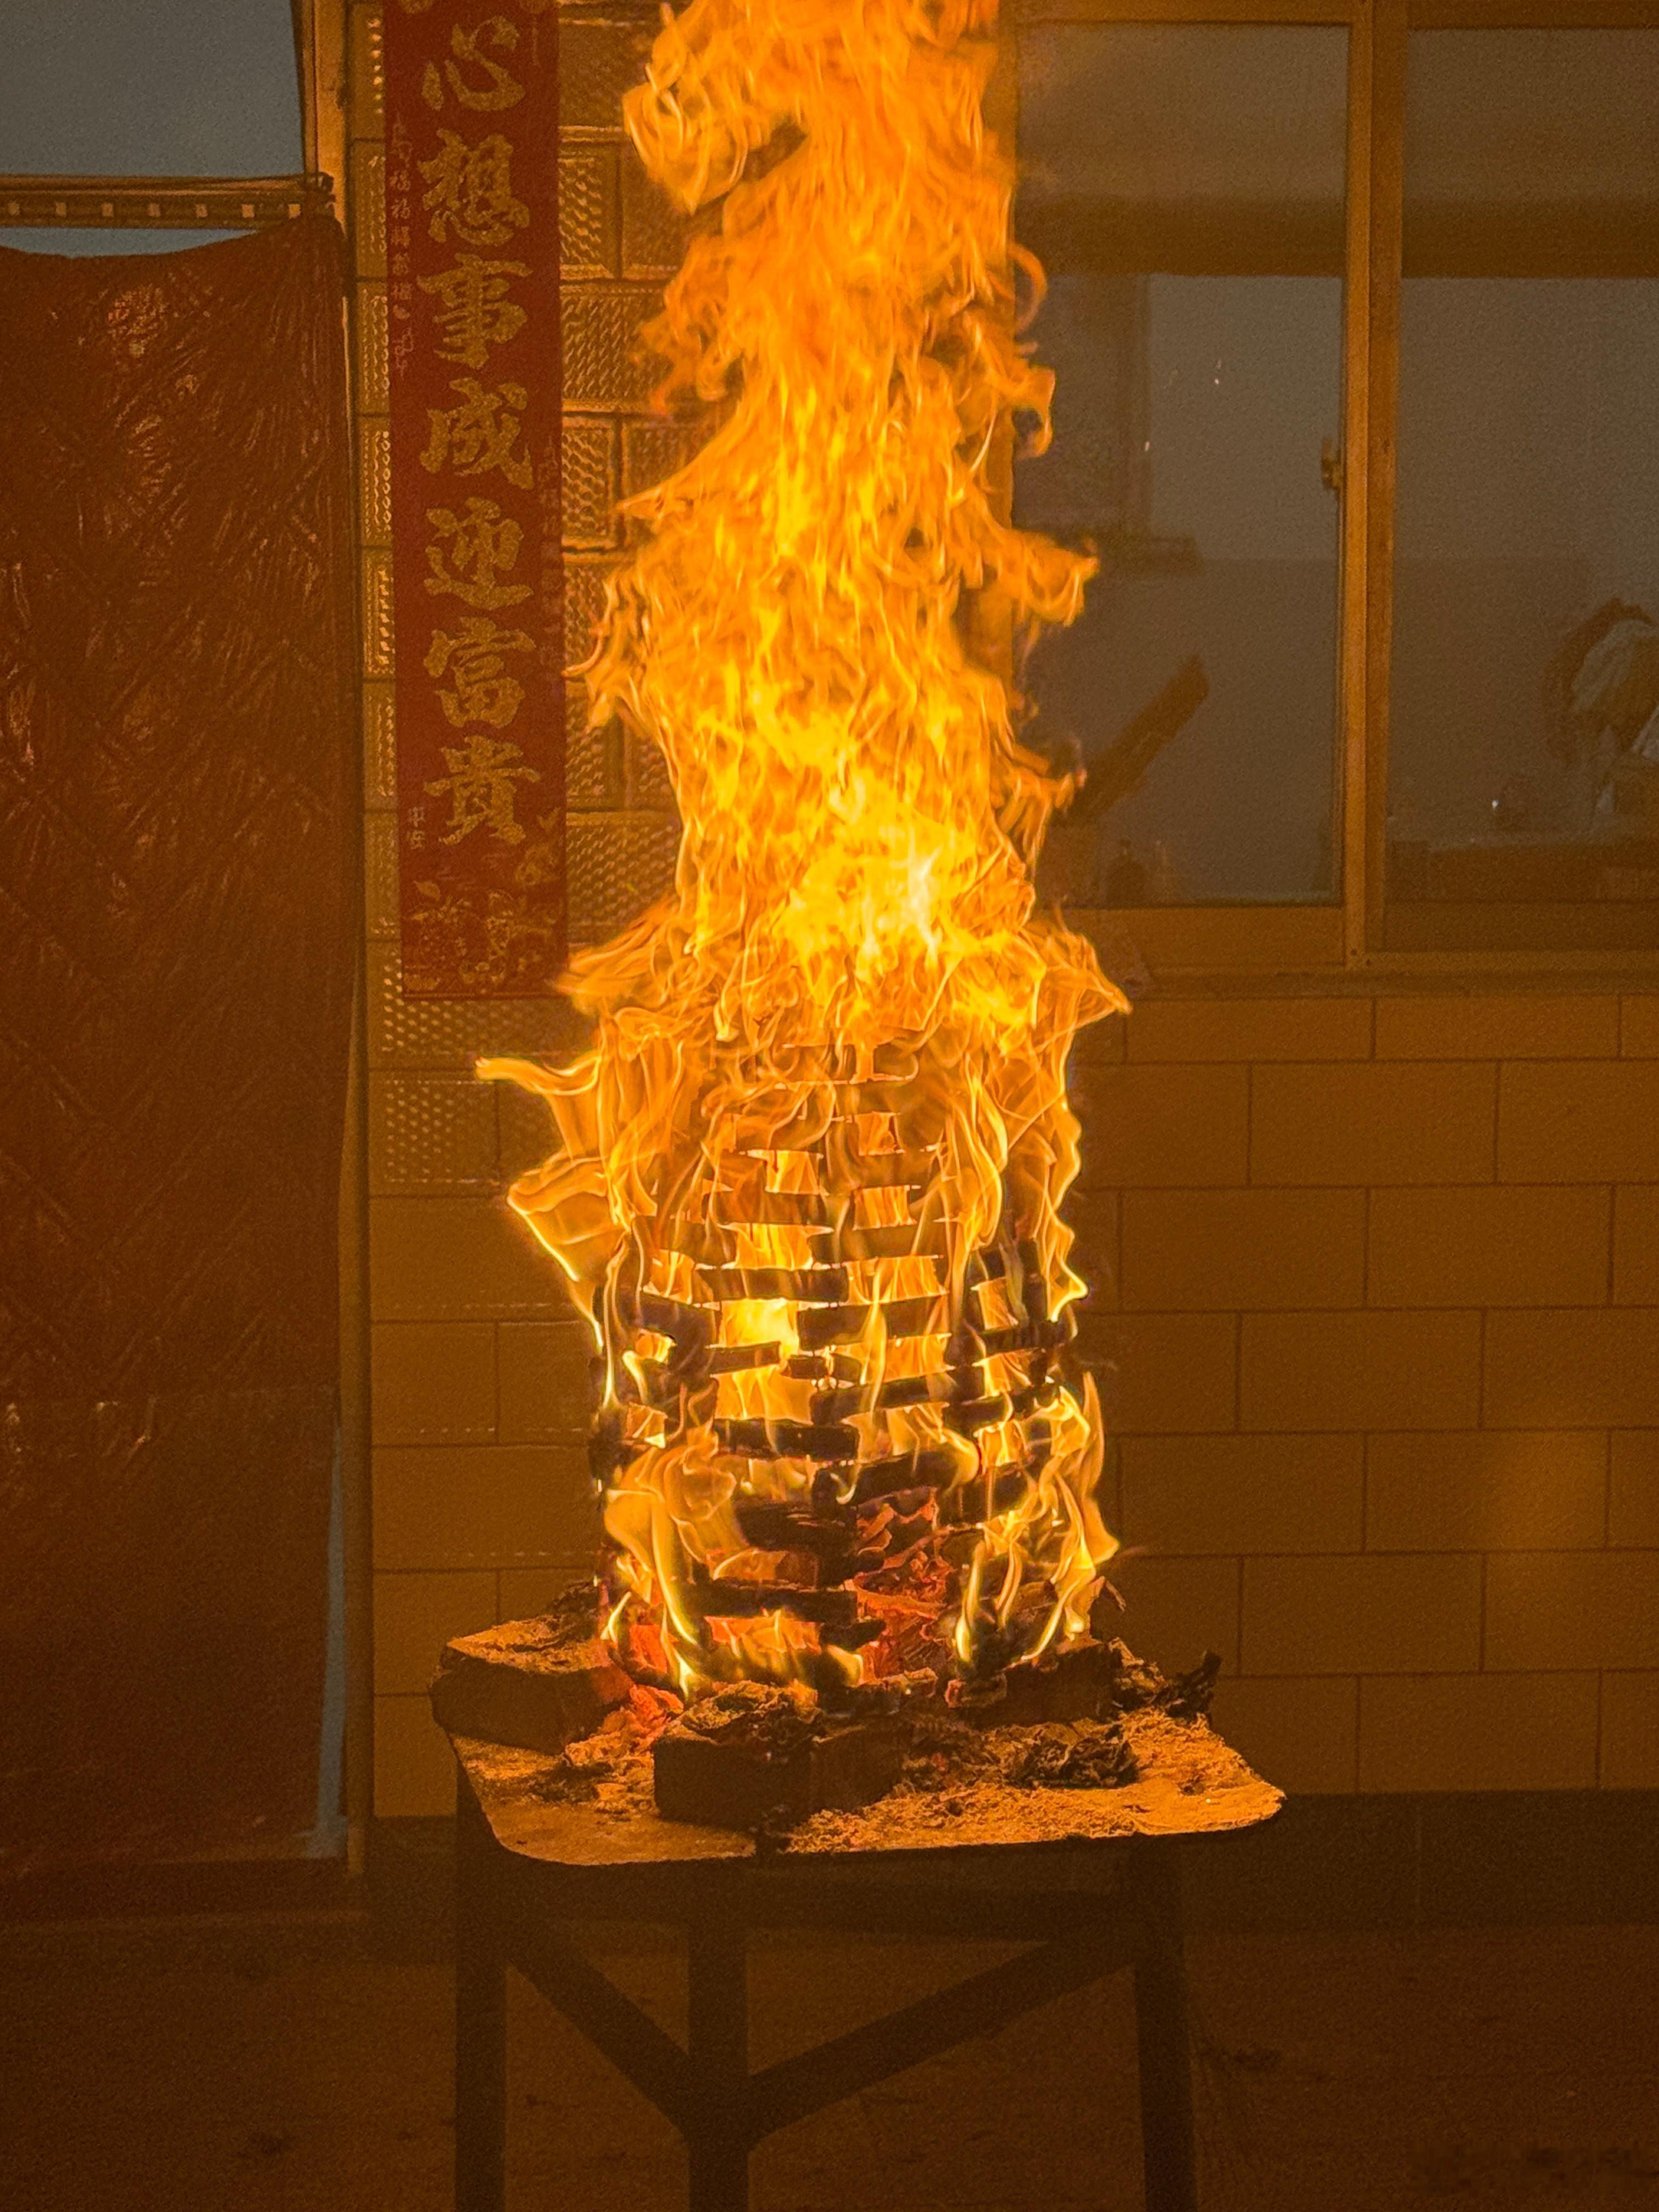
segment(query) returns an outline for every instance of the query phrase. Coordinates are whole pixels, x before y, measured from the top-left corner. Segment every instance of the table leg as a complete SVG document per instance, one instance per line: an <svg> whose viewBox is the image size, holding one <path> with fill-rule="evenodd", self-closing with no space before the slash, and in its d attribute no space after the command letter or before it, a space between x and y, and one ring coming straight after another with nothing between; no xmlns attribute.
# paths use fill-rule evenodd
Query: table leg
<svg viewBox="0 0 1659 2212"><path fill-rule="evenodd" d="M1190 2062L1180 1912L1179 1865L1171 1845L1142 1843L1137 1879L1142 1934L1134 1969L1146 2212L1198 2212Z"/></svg>
<svg viewBox="0 0 1659 2212"><path fill-rule="evenodd" d="M456 1850L455 2212L505 2212L506 2059L505 1960L489 1892L489 1854L495 1847L488 1827L464 1778L459 1792Z"/></svg>
<svg viewBox="0 0 1659 2212"><path fill-rule="evenodd" d="M696 2109L686 2134L690 2174L689 2212L749 2212L748 2143L743 2100L748 2077L748 2032L745 1935L742 1922L712 1914L688 1928L688 2054L691 2063Z"/></svg>

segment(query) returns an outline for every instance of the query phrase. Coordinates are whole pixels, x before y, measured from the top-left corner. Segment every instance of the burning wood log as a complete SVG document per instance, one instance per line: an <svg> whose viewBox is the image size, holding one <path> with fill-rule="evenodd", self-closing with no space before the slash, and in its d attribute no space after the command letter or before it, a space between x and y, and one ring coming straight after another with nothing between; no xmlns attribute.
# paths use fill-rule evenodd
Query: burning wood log
<svg viewBox="0 0 1659 2212"><path fill-rule="evenodd" d="M899 1676L939 1686L988 1723L1091 1725L1108 1710L1112 1662L1089 1628L1113 1540L1099 1514L1100 1407L1069 1358L1079 1281L1059 1207L1079 1164L1065 1064L1079 1027L1127 1006L1083 939L1036 913L1031 874L1050 813L1072 795L1020 743L1008 672L969 652L963 596L992 586L1018 625L1073 620L1092 564L1000 519L991 478L998 427L1020 415L1043 436L1052 384L1016 339L1011 161L981 125L995 1L693 0L665 23L624 118L646 168L686 212L725 200L722 220L700 228L648 337L669 366L662 396L726 397L719 432L682 472L629 503L636 550L613 582L586 685L598 724L617 714L664 751L684 829L674 894L615 943L579 957L569 988L594 1021L593 1048L567 1068L481 1062L548 1100L559 1141L511 1201L562 1267L605 1354L592 1466L605 1503L606 1634L635 1676L672 1683L689 1705L657 1749L659 1802L735 1808L875 1787L890 1741L867 1708ZM820 1693L810 1728L789 1701L800 1684Z"/></svg>

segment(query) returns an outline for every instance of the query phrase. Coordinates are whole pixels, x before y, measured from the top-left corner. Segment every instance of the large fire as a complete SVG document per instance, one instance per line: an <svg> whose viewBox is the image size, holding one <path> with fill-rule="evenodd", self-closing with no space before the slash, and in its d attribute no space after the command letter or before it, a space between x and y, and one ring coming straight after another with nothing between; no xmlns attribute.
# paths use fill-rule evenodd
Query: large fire
<svg viewBox="0 0 1659 2212"><path fill-rule="evenodd" d="M1030 872L1052 809L1070 793L1015 737L1018 700L967 644L968 594L995 594L1019 627L1073 618L1091 564L1000 520L991 486L997 437L1013 416L1045 440L1051 382L1016 340L1011 164L981 124L994 0L696 0L663 29L626 123L652 175L687 210L720 204L719 223L696 236L649 338L671 365L663 398L720 403L720 427L686 469L629 504L646 542L614 584L587 679L597 721L617 714L663 748L684 825L674 892L610 945L578 957L566 987L596 1021L593 1048L568 1068L481 1062L546 1097L559 1131L554 1157L514 1187L511 1201L564 1270L605 1358L596 1449L606 1534L606 1633L631 1671L691 1694L732 1676L805 1680L820 1689L927 1668L967 1688L1082 1639L1113 1543L1095 1503L1103 1442L1094 1389L1064 1370L1079 1281L1058 1208L1078 1164L1064 1067L1078 1026L1125 1005L1080 938L1035 912Z"/></svg>

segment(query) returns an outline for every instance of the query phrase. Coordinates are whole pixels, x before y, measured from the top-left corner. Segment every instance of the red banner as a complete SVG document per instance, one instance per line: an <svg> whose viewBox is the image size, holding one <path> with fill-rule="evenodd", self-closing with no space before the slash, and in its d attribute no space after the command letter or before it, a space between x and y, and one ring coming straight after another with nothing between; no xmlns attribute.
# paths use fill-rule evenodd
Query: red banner
<svg viewBox="0 0 1659 2212"><path fill-rule="evenodd" d="M565 957L564 760L558 464L560 391L556 27L536 0L395 0L386 13L386 173L403 988L409 995L470 999L527 995L546 989Z"/></svg>

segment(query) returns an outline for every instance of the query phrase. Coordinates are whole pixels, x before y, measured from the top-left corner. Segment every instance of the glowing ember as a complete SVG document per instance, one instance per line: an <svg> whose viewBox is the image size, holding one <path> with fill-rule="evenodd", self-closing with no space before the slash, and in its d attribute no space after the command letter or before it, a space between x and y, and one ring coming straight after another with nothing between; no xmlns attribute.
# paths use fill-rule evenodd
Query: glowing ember
<svg viewBox="0 0 1659 2212"><path fill-rule="evenodd" d="M722 199L720 227L695 240L650 337L672 366L665 395L725 401L721 427L687 469L629 505L649 539L613 586L588 681L598 721L616 713L663 747L684 825L674 893L611 945L579 958L567 988L596 1018L595 1047L568 1069L481 1062L548 1098L560 1145L511 1199L567 1273L605 1358L598 1447L607 1535L608 1635L634 1674L696 1691L739 1674L837 1685L921 1668L972 1682L1082 1638L1113 1542L1094 1503L1102 1446L1095 1392L1061 1371L1079 1282L1057 1209L1078 1163L1063 1068L1077 1027L1125 1005L1081 939L1034 913L1030 872L1051 810L1070 795L1015 738L1010 691L964 645L964 592L992 591L1025 623L1073 619L1091 564L998 520L988 479L998 428L1018 413L1045 439L1051 383L1014 339L1012 172L980 118L995 0L696 0L664 29L626 121L652 174L687 210Z"/></svg>

